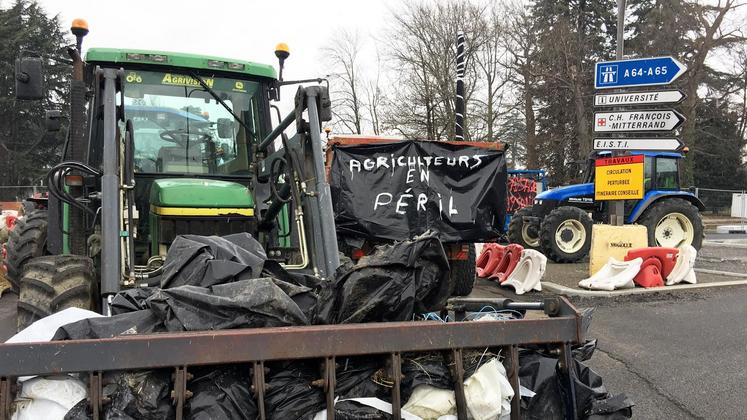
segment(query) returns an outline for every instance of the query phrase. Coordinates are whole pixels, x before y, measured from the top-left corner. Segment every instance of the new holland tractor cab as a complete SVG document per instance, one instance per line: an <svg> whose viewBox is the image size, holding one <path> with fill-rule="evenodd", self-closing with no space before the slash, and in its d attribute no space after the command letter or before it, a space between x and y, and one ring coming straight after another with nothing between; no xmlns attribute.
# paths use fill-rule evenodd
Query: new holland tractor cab
<svg viewBox="0 0 747 420"><path fill-rule="evenodd" d="M322 122L332 118L328 90L322 84L297 88L294 111L282 119L271 101L279 99L279 86L307 81L282 81L283 62L289 54L286 46L279 43L276 54L280 62L280 79L273 66L239 60L169 52L91 48L82 60L81 39L88 31L84 21L74 20L73 29L78 45L68 50L73 63L68 136L60 164L39 163L48 169L49 199L16 226L8 243L5 263L13 288L19 292L18 323L21 328L42 317L72 305L108 313L108 300L123 288L157 284L169 246L178 234L218 235L248 232L260 241L269 257L290 270L300 270L328 279L340 263L334 229L323 228L334 225L329 187L325 179L320 131ZM44 99L42 65L48 58L26 56L16 61L16 96L20 99ZM47 128L59 129L60 110L46 112ZM283 133L295 122L296 134L289 138ZM279 122L274 129L270 118L274 107Z"/></svg>
<svg viewBox="0 0 747 420"><path fill-rule="evenodd" d="M533 204L516 212L509 225L509 241L529 248L538 249L555 262L575 262L586 256L590 248L592 223L606 223L608 202L594 200L594 163L597 158L610 157L612 152L594 152L590 157L583 172L584 180L581 184L570 185L548 190L537 195ZM648 230L648 246L679 247L689 244L699 250L703 237L703 224L699 211L705 209L702 203L694 194L680 190L679 175L679 163L685 155L674 152L632 152L631 155L644 155L644 196L642 200L625 200L625 224L644 224Z"/></svg>

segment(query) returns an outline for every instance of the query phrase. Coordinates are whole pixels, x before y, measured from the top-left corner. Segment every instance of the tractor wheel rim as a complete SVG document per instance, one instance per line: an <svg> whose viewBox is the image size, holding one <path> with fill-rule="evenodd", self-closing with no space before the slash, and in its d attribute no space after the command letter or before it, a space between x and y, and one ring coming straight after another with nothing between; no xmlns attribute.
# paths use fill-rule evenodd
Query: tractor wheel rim
<svg viewBox="0 0 747 420"><path fill-rule="evenodd" d="M522 227L522 232L521 230L523 240L528 246L533 247L539 247L539 236L533 236L529 234L529 230L530 224L525 222Z"/></svg>
<svg viewBox="0 0 747 420"><path fill-rule="evenodd" d="M683 246L692 244L694 236L694 230L693 225L688 217L681 213L669 213L659 221L655 228L655 237L657 245L664 247L678 248Z"/></svg>
<svg viewBox="0 0 747 420"><path fill-rule="evenodd" d="M556 230L555 237L556 243L559 249L565 253L572 254L577 252L582 249L586 238L586 231L582 223L577 220L565 220L560 224ZM563 238L569 234L572 235L567 239Z"/></svg>

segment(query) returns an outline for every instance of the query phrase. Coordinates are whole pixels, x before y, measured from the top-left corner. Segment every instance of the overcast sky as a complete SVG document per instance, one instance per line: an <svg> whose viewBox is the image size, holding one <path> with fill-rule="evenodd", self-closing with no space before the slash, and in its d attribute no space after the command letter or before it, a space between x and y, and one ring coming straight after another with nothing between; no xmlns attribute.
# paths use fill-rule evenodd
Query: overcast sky
<svg viewBox="0 0 747 420"><path fill-rule="evenodd" d="M50 15L59 15L63 27L68 27L74 18L83 18L88 21L90 32L84 42L84 50L90 47L137 48L206 54L272 64L277 62L274 53L275 45L280 42L288 43L292 54L286 62L284 79L298 79L323 76L327 73L320 61L320 50L340 28L359 29L362 38L373 36L381 29L392 5L396 6L396 1L384 0L318 0L314 1L292 0L212 0L204 1L184 0L180 1L142 0L113 1L109 0L38 0ZM288 112L294 87L284 89L284 112Z"/></svg>

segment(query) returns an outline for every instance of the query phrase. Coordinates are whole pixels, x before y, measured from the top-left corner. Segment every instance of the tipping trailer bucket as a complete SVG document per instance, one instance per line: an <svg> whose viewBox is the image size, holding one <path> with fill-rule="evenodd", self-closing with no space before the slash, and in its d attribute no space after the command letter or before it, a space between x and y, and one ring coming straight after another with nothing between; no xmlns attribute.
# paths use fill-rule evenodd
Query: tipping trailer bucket
<svg viewBox="0 0 747 420"><path fill-rule="evenodd" d="M322 369L328 419L334 419L335 389L335 359L347 356L388 355L394 373L391 393L393 419L401 418L401 365L403 353L441 351L451 357L458 418L467 419L467 410L463 382L462 352L466 349L492 347L501 349L508 378L516 396L520 395L518 373L519 369L518 346L544 344L558 347L561 368L572 391L574 383L567 366L572 366L571 344L583 341L582 316L565 298L553 298L538 302L513 302L508 299L450 299L446 309L454 322L421 321L249 329L122 336L116 338L29 343L0 344L0 420L9 420L16 379L20 376L79 373L88 378L90 412L95 420L103 417L102 373L108 371L171 368L175 372L172 395L177 420L184 418L185 399L189 396L189 369L198 366L242 363L248 365L246 375L252 378L254 396L260 419L266 419L264 364L271 361L305 359L319 359ZM477 311L486 305L496 308L545 312L545 316L528 319L485 321L462 321L468 311ZM565 404L568 418L575 418L575 395L573 390ZM511 419L520 419L520 398L512 398Z"/></svg>

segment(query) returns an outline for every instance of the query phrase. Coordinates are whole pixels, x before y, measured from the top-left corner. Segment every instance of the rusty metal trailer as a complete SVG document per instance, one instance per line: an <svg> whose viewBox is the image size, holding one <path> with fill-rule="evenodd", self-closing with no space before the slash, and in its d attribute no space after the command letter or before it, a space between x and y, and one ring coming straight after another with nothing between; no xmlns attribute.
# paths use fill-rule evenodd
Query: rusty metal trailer
<svg viewBox="0 0 747 420"><path fill-rule="evenodd" d="M252 377L252 388L261 420L267 417L264 402L265 393L264 364L271 361L301 359L320 359L327 406L327 419L334 419L335 384L335 359L347 356L388 355L393 379L392 394L393 419L400 419L402 402L400 398L401 362L403 353L442 351L450 360L459 420L468 418L463 383L462 352L466 349L500 348L515 396L512 401L511 419L520 419L519 367L518 346L544 344L557 348L561 371L565 374L571 394L566 404L566 418L576 418L573 381L568 368L572 366L571 345L584 340L581 314L563 297L537 302L513 302L507 299L487 299L457 298L450 300L446 309L456 322L419 321L231 330L125 336L115 338L28 343L0 344L0 420L10 419L16 378L20 376L77 373L88 378L90 408L94 419L101 419L106 401L102 393L102 373L106 371L170 368L174 369L174 388L171 392L177 419L183 419L185 400L192 394L188 391L189 369L195 366L230 364L248 364L246 374ZM535 314L523 319L476 322L463 320L466 312L477 311L487 305L499 309L525 310Z"/></svg>

